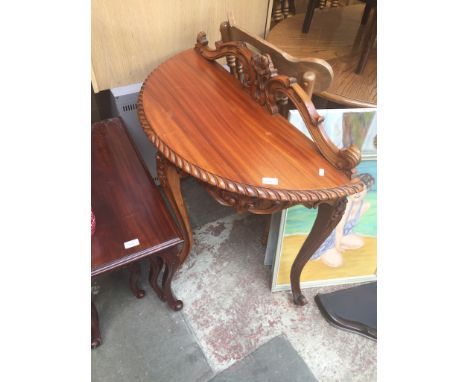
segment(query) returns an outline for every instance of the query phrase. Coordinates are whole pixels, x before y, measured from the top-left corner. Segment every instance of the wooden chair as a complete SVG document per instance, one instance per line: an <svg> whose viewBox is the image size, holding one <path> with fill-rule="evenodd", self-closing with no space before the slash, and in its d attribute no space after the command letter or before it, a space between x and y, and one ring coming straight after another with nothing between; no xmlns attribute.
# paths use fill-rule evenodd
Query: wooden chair
<svg viewBox="0 0 468 382"><path fill-rule="evenodd" d="M319 93L326 90L330 85L333 79L333 69L325 60L316 58L297 58L292 56L263 39L249 33L236 25L232 12L228 16L228 21L221 23L220 29L223 42L234 41L243 41L256 51L269 54L272 61L276 69L283 74L295 78L310 98L314 93ZM236 61L233 56L227 58L227 62L231 73L237 77L242 70L240 63Z"/></svg>
<svg viewBox="0 0 468 382"><path fill-rule="evenodd" d="M270 24L274 25L283 20L287 18L291 12L295 10L294 0L274 0L273 6L272 9L272 23Z"/></svg>
<svg viewBox="0 0 468 382"><path fill-rule="evenodd" d="M370 53L375 43L377 35L377 0L362 0L366 3L361 20L361 25L366 25L368 21L371 10L374 9L372 21L363 41L363 49L357 66L355 72L358 74L362 74L366 65ZM302 33L307 33L309 32L314 12L317 7L321 9L325 7L327 0L309 0L302 28ZM340 4L338 0L332 0L330 6L332 7L336 7Z"/></svg>
<svg viewBox="0 0 468 382"><path fill-rule="evenodd" d="M316 8L322 9L326 7L327 3L327 0L309 0L303 25L302 30L303 33L308 33L310 29L311 22ZM361 21L362 25L368 24L367 23L371 9L375 6L376 0L360 0L365 2L366 4ZM328 2L330 7L337 7L341 4L339 0L330 0Z"/></svg>
<svg viewBox="0 0 468 382"><path fill-rule="evenodd" d="M308 3L305 17L302 29L303 34L304 33L308 33L309 31L313 16L316 8L322 9L325 8L326 4L327 4L327 0L309 0ZM337 7L339 4L339 0L332 0L330 3L330 7Z"/></svg>

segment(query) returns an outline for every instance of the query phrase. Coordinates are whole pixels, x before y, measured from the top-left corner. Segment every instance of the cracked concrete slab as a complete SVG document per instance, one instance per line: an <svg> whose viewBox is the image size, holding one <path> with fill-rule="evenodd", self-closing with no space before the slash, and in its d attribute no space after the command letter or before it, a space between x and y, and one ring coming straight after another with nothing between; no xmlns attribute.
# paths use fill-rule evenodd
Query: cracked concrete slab
<svg viewBox="0 0 468 382"><path fill-rule="evenodd" d="M323 293L350 286L339 286L303 289L310 304L300 307L293 304L290 292L271 292L271 270L263 265L265 248L261 243L264 221L264 216L250 215L231 215L207 224L195 231L194 246L191 254L174 279L173 286L176 293L184 302L183 312L192 328L213 370L217 373L229 367L274 337L284 334L307 364L319 381L376 381L376 342L355 334L335 329L324 320L313 300L314 295L319 292Z"/></svg>

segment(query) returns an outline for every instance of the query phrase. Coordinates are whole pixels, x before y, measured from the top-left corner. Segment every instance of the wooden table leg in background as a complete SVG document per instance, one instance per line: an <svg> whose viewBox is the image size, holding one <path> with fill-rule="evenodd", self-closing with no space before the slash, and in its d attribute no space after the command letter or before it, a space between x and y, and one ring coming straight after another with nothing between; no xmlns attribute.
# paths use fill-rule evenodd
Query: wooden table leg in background
<svg viewBox="0 0 468 382"><path fill-rule="evenodd" d="M180 264L183 263L190 252L193 242L193 235L188 215L182 195L180 184L180 175L177 170L177 168L158 152L157 157L157 167L158 177L165 194L177 218L179 224L182 230L184 242L181 253L179 254Z"/></svg>
<svg viewBox="0 0 468 382"><path fill-rule="evenodd" d="M139 282L140 280L141 270L140 263L138 262L134 262L129 265L130 275L130 281L129 279L130 288L133 294L138 298L142 298L145 296L145 292L141 287Z"/></svg>
<svg viewBox="0 0 468 382"><path fill-rule="evenodd" d="M150 262L149 283L157 295L162 301L166 301L164 295L162 288L160 288L158 282L158 278L160 273L163 269L164 265L163 258L154 255L149 258Z"/></svg>
<svg viewBox="0 0 468 382"><path fill-rule="evenodd" d="M168 304L173 310L177 311L183 309L183 302L175 297L173 293L171 285L173 277L176 271L181 263L179 257L181 254L181 252L177 253L174 253L174 248L168 252L172 252L165 256L164 261L165 267L163 276L162 281L162 289L164 293L164 297Z"/></svg>
<svg viewBox="0 0 468 382"><path fill-rule="evenodd" d="M346 206L347 200L346 196L332 204L323 203L319 205L317 217L311 231L307 237L294 261L291 269L290 278L294 302L295 304L303 306L307 304L307 300L300 290L300 277L304 267L311 257L332 232L343 216Z"/></svg>
<svg viewBox="0 0 468 382"><path fill-rule="evenodd" d="M97 347L102 343L102 340L100 332L98 314L97 310L93 302L91 302L91 348L95 349Z"/></svg>

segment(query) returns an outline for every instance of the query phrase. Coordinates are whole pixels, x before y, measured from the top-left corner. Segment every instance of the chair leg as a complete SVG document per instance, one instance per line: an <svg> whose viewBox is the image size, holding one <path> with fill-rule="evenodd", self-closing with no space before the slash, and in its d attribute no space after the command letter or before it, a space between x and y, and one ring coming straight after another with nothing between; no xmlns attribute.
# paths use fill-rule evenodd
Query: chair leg
<svg viewBox="0 0 468 382"><path fill-rule="evenodd" d="M372 48L375 43L377 35L377 8L375 8L368 36L365 42L364 46L358 65L356 69L356 74L362 74L367 63Z"/></svg>
<svg viewBox="0 0 468 382"><path fill-rule="evenodd" d="M305 17L302 29L303 34L304 33L308 33L310 29L311 22L314 14L315 9L317 6L317 1L319 0L309 0Z"/></svg>
<svg viewBox="0 0 468 382"><path fill-rule="evenodd" d="M364 11L362 17L361 21L361 25L363 25L367 24L367 23L372 6L372 0L366 0L366 3Z"/></svg>

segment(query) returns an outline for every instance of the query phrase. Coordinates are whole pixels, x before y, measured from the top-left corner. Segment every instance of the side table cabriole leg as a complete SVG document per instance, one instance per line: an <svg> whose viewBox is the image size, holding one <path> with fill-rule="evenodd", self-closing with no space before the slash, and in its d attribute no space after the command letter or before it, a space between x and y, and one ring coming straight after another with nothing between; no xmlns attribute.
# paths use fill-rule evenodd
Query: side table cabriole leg
<svg viewBox="0 0 468 382"><path fill-rule="evenodd" d="M180 264L183 263L190 252L193 242L193 235L188 215L182 195L180 185L180 176L175 166L171 163L162 155L158 151L157 158L157 168L158 176L166 196L176 216L183 231L184 245L180 254L179 253Z"/></svg>
<svg viewBox="0 0 468 382"><path fill-rule="evenodd" d="M98 314L97 310L93 302L91 302L91 348L94 349L99 346L102 342L102 340L100 332Z"/></svg>
<svg viewBox="0 0 468 382"><path fill-rule="evenodd" d="M163 268L164 264L162 258L158 256L152 256L149 258L150 260L149 283L159 298L163 301L165 301L163 290L160 288L157 281L160 273Z"/></svg>
<svg viewBox="0 0 468 382"><path fill-rule="evenodd" d="M303 269L307 262L315 252L326 239L330 235L341 219L346 207L347 197L340 199L333 204L328 204L324 203L319 205L317 217L311 231L307 237L294 261L291 269L290 278L294 302L295 304L303 306L307 304L307 300L300 290L300 277Z"/></svg>
<svg viewBox="0 0 468 382"><path fill-rule="evenodd" d="M171 287L172 279L176 271L180 264L180 247L176 247L168 250L163 254L150 257L150 270L149 283L155 292L162 301L166 301L171 308L176 311L181 310L183 306L183 302L175 297ZM163 267L164 265L164 271L162 279L162 288L158 284L158 277Z"/></svg>
<svg viewBox="0 0 468 382"><path fill-rule="evenodd" d="M179 265L176 257L171 257L165 261L165 268L163 276L162 285L163 290L164 294L164 297L168 304L173 310L178 311L183 308L183 302L175 298L172 291L171 285L173 277Z"/></svg>
<svg viewBox="0 0 468 382"><path fill-rule="evenodd" d="M141 287L139 283L141 272L140 262L134 262L129 265L130 275L130 281L129 279L130 288L133 294L138 298L142 298L145 296L145 292Z"/></svg>

